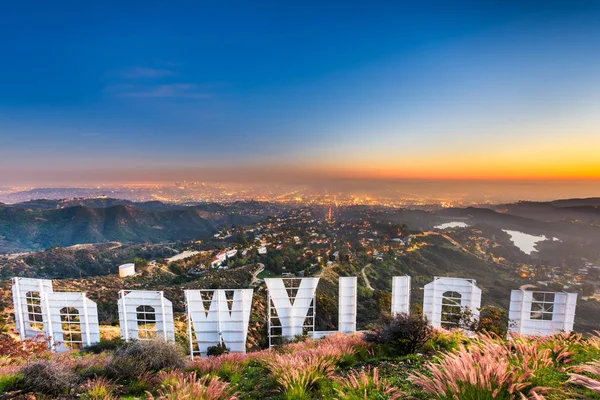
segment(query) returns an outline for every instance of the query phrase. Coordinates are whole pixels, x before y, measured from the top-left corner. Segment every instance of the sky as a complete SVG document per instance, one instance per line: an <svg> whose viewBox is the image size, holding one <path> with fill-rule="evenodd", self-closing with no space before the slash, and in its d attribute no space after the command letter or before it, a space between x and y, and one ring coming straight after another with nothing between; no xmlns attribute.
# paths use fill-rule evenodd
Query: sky
<svg viewBox="0 0 600 400"><path fill-rule="evenodd" d="M600 172L600 1L332 1L218 1L133 2L135 1L13 1L2 5L0 20L0 185L36 184L44 186L95 183L164 182L187 179L302 181L334 179L417 180L562 180L581 181L597 188Z"/></svg>

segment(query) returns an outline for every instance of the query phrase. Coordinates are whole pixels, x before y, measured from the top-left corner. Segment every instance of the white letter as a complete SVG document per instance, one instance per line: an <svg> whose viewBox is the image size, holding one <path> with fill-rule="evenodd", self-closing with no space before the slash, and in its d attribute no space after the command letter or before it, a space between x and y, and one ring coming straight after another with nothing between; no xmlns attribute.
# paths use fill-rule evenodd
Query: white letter
<svg viewBox="0 0 600 400"><path fill-rule="evenodd" d="M523 334L534 335L550 335L555 334L561 331L571 331L573 327L577 298L577 293L555 292L540 292L520 290L512 290L511 295L509 318L509 331Z"/></svg>
<svg viewBox="0 0 600 400"><path fill-rule="evenodd" d="M49 319L48 330L51 334L51 344L57 346L56 351L67 351L91 345L99 342L100 338L97 307L96 303L88 299L85 293L75 292L53 292L51 293L44 293L42 300L43 307L47 312L50 317Z"/></svg>
<svg viewBox="0 0 600 400"><path fill-rule="evenodd" d="M411 280L411 276L393 276L392 295L392 306L391 311L392 315L401 314L401 313L408 314L410 313L410 300Z"/></svg>
<svg viewBox="0 0 600 400"><path fill-rule="evenodd" d="M206 354L208 347L217 345L223 342L231 352L245 353L248 326L252 303L253 289L225 290L186 290L185 294L188 319L188 332L192 359L195 353ZM212 294L211 300L203 299L202 294ZM231 301L227 299L227 292L233 292L233 297ZM205 306L206 302L210 302L208 311ZM194 351L194 343L198 345L198 350ZM230 308L228 302L232 303ZM194 342L194 332L196 338Z"/></svg>
<svg viewBox="0 0 600 400"><path fill-rule="evenodd" d="M357 297L357 277L341 277L339 280L339 293L338 316L338 332L351 333L356 332Z"/></svg>
<svg viewBox="0 0 600 400"><path fill-rule="evenodd" d="M474 317L478 317L481 303L481 291L475 284L475 280L468 279L441 277L435 277L433 281L424 287L424 295L423 312L433 327L456 325L462 313L468 308Z"/></svg>
<svg viewBox="0 0 600 400"><path fill-rule="evenodd" d="M48 326L49 316L42 306L42 297L44 293L53 293L52 280L36 279L16 277L12 279L12 290L16 324L18 330L20 334L21 340L32 339L42 335L46 337L52 336L48 331Z"/></svg>
<svg viewBox="0 0 600 400"><path fill-rule="evenodd" d="M118 304L121 335L127 342L132 339L147 340L157 338L162 338L169 341L174 341L174 329L173 310L171 301L165 298L162 291L130 291L120 290Z"/></svg>
<svg viewBox="0 0 600 400"><path fill-rule="evenodd" d="M264 278L268 289L269 309L273 303L275 314L268 316L269 320L269 338L277 336L272 334L271 319L279 319L282 333L281 336L285 338L290 339L303 334L304 323L311 308L313 312L311 314L313 321L311 328L314 332L314 298L319 278L300 278L300 285L286 288L283 278ZM293 303L288 293L288 289L297 292L292 297ZM299 279L293 278L287 281L296 281Z"/></svg>

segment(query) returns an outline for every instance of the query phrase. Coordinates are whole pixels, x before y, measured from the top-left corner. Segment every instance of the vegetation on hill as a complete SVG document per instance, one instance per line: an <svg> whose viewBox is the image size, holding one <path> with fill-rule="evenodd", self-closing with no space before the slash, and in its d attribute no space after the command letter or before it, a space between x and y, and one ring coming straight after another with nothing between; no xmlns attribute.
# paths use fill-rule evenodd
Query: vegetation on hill
<svg viewBox="0 0 600 400"><path fill-rule="evenodd" d="M126 245L116 242L110 242L96 245L77 245L69 248L55 247L41 252L31 253L16 257L0 259L0 279L8 279L14 276L44 278L69 278L94 276L118 273L118 266L129 261L136 261L147 264L148 260L160 259L172 256L177 253L171 246L146 244Z"/></svg>
<svg viewBox="0 0 600 400"><path fill-rule="evenodd" d="M257 209L252 203L239 203L227 206L217 205L205 205L185 207L159 207L155 204L142 203L141 205L119 204L108 207L91 207L83 205L76 205L64 208L20 208L20 206L0 206L0 253L36 250L59 246L63 247L85 243L100 243L110 241L142 243L153 243L201 238L214 233L223 226L243 225L258 221L265 209Z"/></svg>
<svg viewBox="0 0 600 400"><path fill-rule="evenodd" d="M60 209L78 206L83 206L93 208L107 208L119 205L125 205L134 206L143 210L150 211L180 209L184 207L182 206L155 201L139 202L135 202L127 200L103 197L93 197L91 198L55 199L38 199L12 204L13 207L29 210L41 210Z"/></svg>

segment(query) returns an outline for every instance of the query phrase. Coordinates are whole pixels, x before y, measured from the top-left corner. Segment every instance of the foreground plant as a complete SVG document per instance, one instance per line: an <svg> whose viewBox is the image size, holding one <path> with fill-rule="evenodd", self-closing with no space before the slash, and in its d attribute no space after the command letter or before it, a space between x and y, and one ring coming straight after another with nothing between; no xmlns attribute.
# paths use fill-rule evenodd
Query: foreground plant
<svg viewBox="0 0 600 400"><path fill-rule="evenodd" d="M270 372L286 399L293 400L309 398L311 393L317 391L320 385L331 378L336 365L340 365L345 359L353 357L360 349L367 348L360 335L332 334L320 340L309 340L284 346L276 351L262 353L259 358Z"/></svg>
<svg viewBox="0 0 600 400"><path fill-rule="evenodd" d="M569 383L576 385L582 386L595 393L600 395L600 361L596 361L583 365L573 367L570 369L576 373L570 373ZM587 375L583 375L582 373L587 373L592 375L595 377L591 377Z"/></svg>
<svg viewBox="0 0 600 400"><path fill-rule="evenodd" d="M426 367L429 374L416 373L410 376L409 380L420 386L427 392L439 399L456 400L477 400L494 399L499 400L522 399L544 399L543 393L548 392L549 388L534 386L541 378L535 374L542 375L555 366L550 349L540 349L537 344L521 340L505 343L487 336L483 336L468 347L461 345L459 350L443 355L437 363L429 362ZM566 357L566 353L559 356Z"/></svg>
<svg viewBox="0 0 600 400"><path fill-rule="evenodd" d="M412 315L400 313L395 315L387 315L383 317L374 328L365 335L365 340L368 342L386 346L391 350L391 355L398 356L411 354L422 348L425 343L431 338L434 332L426 319L418 315Z"/></svg>
<svg viewBox="0 0 600 400"><path fill-rule="evenodd" d="M73 387L77 383L78 377L73 373L68 365L46 360L31 363L23 367L20 371L23 377L23 386L26 390L37 393L41 393L53 396L58 396L70 392Z"/></svg>
<svg viewBox="0 0 600 400"><path fill-rule="evenodd" d="M289 354L272 354L266 361L267 367L282 390L288 400L301 400L309 397L309 393L317 388L317 385L322 381L332 377L334 370L334 358L328 355L321 355L315 348L315 352L305 351Z"/></svg>
<svg viewBox="0 0 600 400"><path fill-rule="evenodd" d="M82 398L86 400L113 400L117 398L113 396L113 386L111 381L103 377L90 381L92 380L88 381L86 385L87 387L85 392L83 393Z"/></svg>
<svg viewBox="0 0 600 400"><path fill-rule="evenodd" d="M395 387L389 382L379 376L378 368L374 368L371 374L370 370L358 372L354 372L343 378L338 378L341 388L336 388L337 399L342 400L358 400L381 399L394 400L402 397L403 393L399 388Z"/></svg>
<svg viewBox="0 0 600 400"><path fill-rule="evenodd" d="M35 338L19 341L8 335L0 334L0 366L21 364L25 361L36 358L47 358L51 355L50 346L50 340L42 335Z"/></svg>
<svg viewBox="0 0 600 400"><path fill-rule="evenodd" d="M164 369L180 369L186 366L187 359L181 348L177 344L159 339L147 341L133 341L124 344L116 350L113 356L106 365L106 371L108 376L116 380L123 381L130 381L135 379L147 372L155 372Z"/></svg>
<svg viewBox="0 0 600 400"><path fill-rule="evenodd" d="M256 357L256 355L250 355L238 353L228 353L222 355L203 358L193 361L187 368L187 370L194 371L202 375L210 373L222 372L225 371L230 374L240 372L244 367L244 362L252 358Z"/></svg>
<svg viewBox="0 0 600 400"><path fill-rule="evenodd" d="M180 400L184 399L189 400L238 400L237 394L227 382L222 382L217 376L208 376L198 379L195 372L187 373L178 371L174 372L161 372L158 376L161 382L161 387L156 398L148 392L147 400Z"/></svg>

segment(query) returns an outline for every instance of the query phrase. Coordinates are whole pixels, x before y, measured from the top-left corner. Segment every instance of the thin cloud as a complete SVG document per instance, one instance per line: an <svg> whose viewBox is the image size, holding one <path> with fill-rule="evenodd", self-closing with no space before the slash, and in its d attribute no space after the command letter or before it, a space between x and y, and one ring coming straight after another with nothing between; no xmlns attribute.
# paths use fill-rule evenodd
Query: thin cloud
<svg viewBox="0 0 600 400"><path fill-rule="evenodd" d="M170 69L162 69L142 67L134 67L124 71L121 75L122 77L128 79L155 79L167 77L173 77L178 75L177 72Z"/></svg>
<svg viewBox="0 0 600 400"><path fill-rule="evenodd" d="M195 84L185 83L177 83L175 84L167 84L140 86L132 85L119 85L110 87L106 90L111 93L116 97L137 98L178 98L197 99L208 98L212 96L212 94L201 91L199 86Z"/></svg>

